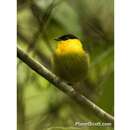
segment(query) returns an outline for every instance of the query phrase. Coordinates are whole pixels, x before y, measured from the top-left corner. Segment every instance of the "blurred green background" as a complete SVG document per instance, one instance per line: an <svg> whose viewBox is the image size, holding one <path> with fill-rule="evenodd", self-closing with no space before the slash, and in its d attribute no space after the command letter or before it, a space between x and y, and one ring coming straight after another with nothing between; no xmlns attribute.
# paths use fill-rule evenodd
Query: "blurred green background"
<svg viewBox="0 0 130 130"><path fill-rule="evenodd" d="M59 36L70 33L74 34L82 40L84 48L89 52L90 56L90 66L88 74L85 81L81 85L81 90L85 96L86 96L110 114L114 115L114 1L112 0L17 0L17 21L18 27L17 36L18 46L19 46L32 57L51 70L51 60L53 52L57 45L54 39ZM79 128L74 126L75 122L90 122L88 121L96 122L101 121L90 110L86 110L81 107L72 100L65 94L59 90L46 80L33 71L25 64L20 60L18 58L17 63L17 129L20 130L88 130L111 130L114 128L108 127L83 127Z"/></svg>

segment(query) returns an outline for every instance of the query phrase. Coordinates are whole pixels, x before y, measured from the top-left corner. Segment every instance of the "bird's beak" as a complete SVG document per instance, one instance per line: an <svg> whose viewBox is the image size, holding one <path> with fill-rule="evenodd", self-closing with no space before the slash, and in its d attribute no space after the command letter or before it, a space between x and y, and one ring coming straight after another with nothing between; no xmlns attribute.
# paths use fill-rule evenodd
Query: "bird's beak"
<svg viewBox="0 0 130 130"><path fill-rule="evenodd" d="M60 41L60 39L56 38L53 40Z"/></svg>

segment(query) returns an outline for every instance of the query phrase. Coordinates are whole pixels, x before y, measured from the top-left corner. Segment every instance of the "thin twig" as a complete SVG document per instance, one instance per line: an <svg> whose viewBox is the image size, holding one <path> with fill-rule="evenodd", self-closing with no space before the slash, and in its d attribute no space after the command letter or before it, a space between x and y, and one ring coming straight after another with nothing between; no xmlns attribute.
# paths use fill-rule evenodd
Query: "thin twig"
<svg viewBox="0 0 130 130"><path fill-rule="evenodd" d="M41 58L40 59L45 66L50 69L51 68L51 64L50 61L46 55L41 52L40 52L38 48L37 48L33 51L37 53L35 54L39 57L37 58ZM29 44L30 47L31 41L32 40L27 39L19 30L18 28L17 34L18 38L24 42L28 44Z"/></svg>
<svg viewBox="0 0 130 130"><path fill-rule="evenodd" d="M50 51L54 51L53 50L49 42L46 34L47 32L46 33L47 26L49 22L51 16L52 10L53 10L55 6L54 5L55 1L52 1L52 2L45 12L44 12L33 2L31 2L30 7L30 8L34 17L37 19L39 27L37 32L34 36L32 44L29 46L28 51L30 51L35 48L35 45L37 44L35 44L41 35L42 36L44 33L45 37L44 35L44 39L47 43L48 47L49 50L50 48Z"/></svg>
<svg viewBox="0 0 130 130"><path fill-rule="evenodd" d="M114 117L106 112L91 101L89 99L75 91L72 87L73 86L71 86L67 84L63 81L60 79L54 74L45 67L30 57L23 51L19 48L17 48L17 54L18 58L19 58L33 70L39 74L44 78L48 80L48 81L54 85L62 91L68 95L78 103L82 105L84 109L85 107L89 108L97 117L103 121L111 122L113 127L114 123Z"/></svg>

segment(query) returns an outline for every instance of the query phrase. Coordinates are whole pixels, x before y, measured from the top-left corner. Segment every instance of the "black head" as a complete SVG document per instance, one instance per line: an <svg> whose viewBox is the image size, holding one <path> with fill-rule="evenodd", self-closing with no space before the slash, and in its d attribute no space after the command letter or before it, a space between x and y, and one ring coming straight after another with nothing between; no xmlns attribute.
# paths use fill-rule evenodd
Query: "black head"
<svg viewBox="0 0 130 130"><path fill-rule="evenodd" d="M79 38L71 34L66 34L68 35L64 35L57 38L55 40L59 41L63 40L74 39L79 39Z"/></svg>

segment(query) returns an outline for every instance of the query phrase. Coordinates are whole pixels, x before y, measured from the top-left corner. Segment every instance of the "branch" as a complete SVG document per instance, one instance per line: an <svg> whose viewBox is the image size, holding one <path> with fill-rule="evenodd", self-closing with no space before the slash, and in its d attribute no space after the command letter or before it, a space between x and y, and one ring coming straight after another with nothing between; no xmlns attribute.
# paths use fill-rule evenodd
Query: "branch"
<svg viewBox="0 0 130 130"><path fill-rule="evenodd" d="M68 95L78 103L82 105L84 107L88 108L99 118L103 121L111 122L113 127L114 124L114 117L103 110L87 98L84 96L75 91L72 87L73 86L71 86L67 84L63 81L60 79L54 74L45 67L30 57L24 52L19 48L17 48L17 57L19 58L33 70L53 84L56 87Z"/></svg>
<svg viewBox="0 0 130 130"><path fill-rule="evenodd" d="M44 53L41 53L38 49L37 47L35 50L36 54L40 59L45 66L48 66L46 67L50 69L51 68L50 65L51 67L50 59L49 61L48 57L46 57ZM29 47L31 43L32 44L30 40L27 40L29 39L25 37L19 30L18 28L17 33L17 37L24 42L24 43L29 44Z"/></svg>

